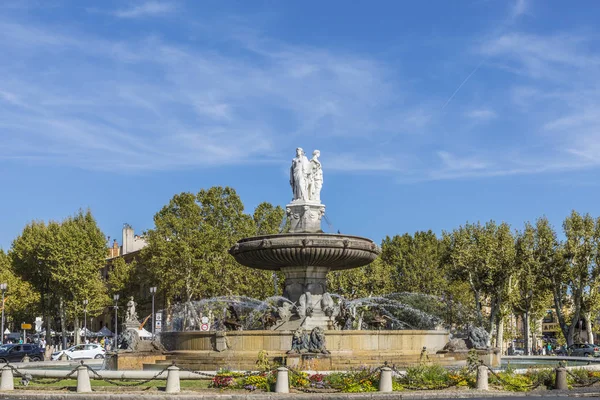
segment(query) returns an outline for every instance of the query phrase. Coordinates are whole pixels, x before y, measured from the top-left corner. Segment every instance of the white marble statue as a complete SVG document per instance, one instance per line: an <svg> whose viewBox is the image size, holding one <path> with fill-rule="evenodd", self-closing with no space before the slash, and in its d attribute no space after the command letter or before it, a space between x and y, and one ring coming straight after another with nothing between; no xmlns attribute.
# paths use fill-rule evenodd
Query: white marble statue
<svg viewBox="0 0 600 400"><path fill-rule="evenodd" d="M126 320L126 322L138 322L138 316L136 312L136 304L132 295L127 303Z"/></svg>
<svg viewBox="0 0 600 400"><path fill-rule="evenodd" d="M317 159L320 155L320 151L316 149L313 153L313 157L310 161L310 165L311 169L310 172L308 192L310 200L316 202L320 202L320 194L323 182L323 174L321 162Z"/></svg>
<svg viewBox="0 0 600 400"><path fill-rule="evenodd" d="M296 156L292 161L292 165L290 171L290 183L293 193L293 201L302 200L306 201L310 199L308 191L308 183L311 173L311 164L308 160L302 148L296 148Z"/></svg>

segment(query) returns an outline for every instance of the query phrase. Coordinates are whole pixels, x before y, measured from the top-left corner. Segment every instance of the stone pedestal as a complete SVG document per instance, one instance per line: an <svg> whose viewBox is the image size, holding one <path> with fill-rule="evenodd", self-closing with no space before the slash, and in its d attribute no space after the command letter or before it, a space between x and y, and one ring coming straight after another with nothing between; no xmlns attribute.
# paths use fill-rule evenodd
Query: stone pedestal
<svg viewBox="0 0 600 400"><path fill-rule="evenodd" d="M286 211L288 220L290 223L290 233L317 233L322 232L321 227L321 219L325 212L325 206L319 202L295 201L286 206Z"/></svg>
<svg viewBox="0 0 600 400"><path fill-rule="evenodd" d="M285 287L283 296L293 302L297 302L302 294L308 292L313 295L313 302L320 304L320 296L327 291L327 283L326 278L329 268L325 267L297 266L290 267L280 267L285 276ZM314 308L318 307L315 303Z"/></svg>
<svg viewBox="0 0 600 400"><path fill-rule="evenodd" d="M290 368L302 370L312 370L316 371L331 370L332 366L332 359L331 355L327 354L307 353L302 354L294 355L288 355L285 359L285 365Z"/></svg>

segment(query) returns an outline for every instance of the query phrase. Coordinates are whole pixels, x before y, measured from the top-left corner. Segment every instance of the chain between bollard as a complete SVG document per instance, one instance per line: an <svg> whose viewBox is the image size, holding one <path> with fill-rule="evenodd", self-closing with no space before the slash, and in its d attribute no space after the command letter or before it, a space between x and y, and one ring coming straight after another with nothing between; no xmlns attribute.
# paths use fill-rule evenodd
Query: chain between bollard
<svg viewBox="0 0 600 400"><path fill-rule="evenodd" d="M22 372L15 367L8 363L4 364L9 367L13 371L14 375L21 378L26 381L25 386L30 382L40 384L49 385L57 383L63 380L70 379L77 371L78 366L69 372L66 376L58 378L52 379L38 378L34 378L26 372Z"/></svg>
<svg viewBox="0 0 600 400"><path fill-rule="evenodd" d="M152 377L148 379L136 382L128 382L124 380L117 381L102 377L98 372L94 370L88 365L84 365L91 373L100 379L106 382L116 386L127 387L133 387L140 386L155 380L165 380L157 378L164 372L167 371L170 365L166 367L162 370L157 373Z"/></svg>
<svg viewBox="0 0 600 400"><path fill-rule="evenodd" d="M532 384L528 385L521 385L510 382L504 379L497 373L488 365L482 362L481 365L485 366L491 374L503 384L510 387L522 389L533 390L539 387L542 383L538 378L538 381Z"/></svg>
<svg viewBox="0 0 600 400"><path fill-rule="evenodd" d="M600 378L597 378L591 381L586 381L584 380L572 373L568 370L566 370L566 373L572 377L575 381L580 383L573 384L574 387L588 387L600 382Z"/></svg>

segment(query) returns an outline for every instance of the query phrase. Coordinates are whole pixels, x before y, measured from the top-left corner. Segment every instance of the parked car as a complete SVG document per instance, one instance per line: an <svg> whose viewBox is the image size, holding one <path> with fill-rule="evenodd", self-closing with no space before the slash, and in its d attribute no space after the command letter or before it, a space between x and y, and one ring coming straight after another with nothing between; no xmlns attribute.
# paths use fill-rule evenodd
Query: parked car
<svg viewBox="0 0 600 400"><path fill-rule="evenodd" d="M593 344L583 343L585 344L574 344L566 348L566 353L571 356L586 357L596 357L600 356L600 347Z"/></svg>
<svg viewBox="0 0 600 400"><path fill-rule="evenodd" d="M44 361L44 349L41 349L38 345L34 344L6 344L0 346L0 363L13 362L20 362L24 359L26 355L29 357L30 361Z"/></svg>
<svg viewBox="0 0 600 400"><path fill-rule="evenodd" d="M64 353L69 360L78 359L100 359L105 357L106 350L100 345L98 344L83 344L79 345L73 346L65 350L54 352L51 357L52 360L58 360Z"/></svg>
<svg viewBox="0 0 600 400"><path fill-rule="evenodd" d="M525 353L524 349L522 348L514 348L513 353L515 355L524 355Z"/></svg>

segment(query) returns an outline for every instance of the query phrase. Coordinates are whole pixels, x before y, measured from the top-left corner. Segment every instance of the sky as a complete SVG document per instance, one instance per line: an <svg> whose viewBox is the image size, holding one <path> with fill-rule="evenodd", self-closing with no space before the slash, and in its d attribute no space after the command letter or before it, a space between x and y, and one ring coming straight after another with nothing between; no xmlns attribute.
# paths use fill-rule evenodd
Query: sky
<svg viewBox="0 0 600 400"><path fill-rule="evenodd" d="M235 187L250 214L263 200L282 207L292 199L288 172L296 147L320 150L324 176L321 198L327 209L323 230L370 237L379 243L384 237L422 230L449 231L467 222L504 221L517 229L543 215L558 229L572 209L600 217L600 27L600 3L594 0L571 3L556 0L304 1L244 1L123 0L119 1L4 0L0 2L0 168L3 189L0 198L0 247L6 250L31 220L59 220L89 207L106 235L120 240L123 223L129 223L138 234L153 228L153 216L178 192L194 192L217 185Z"/></svg>

